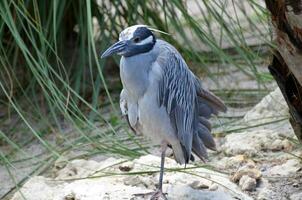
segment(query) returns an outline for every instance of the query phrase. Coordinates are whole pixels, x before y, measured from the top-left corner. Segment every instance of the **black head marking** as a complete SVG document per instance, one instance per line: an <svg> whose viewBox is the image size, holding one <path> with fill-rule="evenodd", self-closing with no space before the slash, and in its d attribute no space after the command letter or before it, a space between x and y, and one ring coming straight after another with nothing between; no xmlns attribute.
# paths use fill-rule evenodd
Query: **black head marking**
<svg viewBox="0 0 302 200"><path fill-rule="evenodd" d="M122 54L126 57L128 57L148 52L153 49L154 46L156 42L156 39L151 30L150 31L147 27L141 26L143 27L139 27L133 32L132 37L133 38L129 39L128 45L124 54Z"/></svg>
<svg viewBox="0 0 302 200"><path fill-rule="evenodd" d="M139 27L134 31L133 35L133 39L139 38L140 40L141 41L151 36L152 36L155 41L155 38L152 32L153 31L151 31L146 27Z"/></svg>

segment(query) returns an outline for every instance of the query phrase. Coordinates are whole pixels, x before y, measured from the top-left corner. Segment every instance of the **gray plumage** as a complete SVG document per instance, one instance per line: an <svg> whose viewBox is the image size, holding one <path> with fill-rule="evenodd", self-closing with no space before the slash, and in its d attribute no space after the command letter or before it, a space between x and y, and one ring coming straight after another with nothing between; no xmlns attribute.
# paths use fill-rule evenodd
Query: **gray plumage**
<svg viewBox="0 0 302 200"><path fill-rule="evenodd" d="M133 26L123 31L120 36L120 41L108 49L103 55L103 57L116 53L123 55L120 62L120 74L123 87L120 97L120 104L123 115L125 116L131 128L135 133L147 136L157 144L164 146L171 146L173 150L176 161L181 164L188 163L190 158L192 159L192 152L196 154L199 158L203 160L207 158L207 153L206 148L216 150L215 143L211 134L211 125L208 120L212 114L218 114L219 111L226 111L226 107L221 100L209 91L203 88L199 79L191 72L183 58L173 46L163 40L157 39L146 26Z"/></svg>
<svg viewBox="0 0 302 200"><path fill-rule="evenodd" d="M175 155L177 162L182 164L189 161L192 149L202 159L207 157L205 146L206 147L215 151L215 143L211 134L211 126L208 120L211 114L216 114L220 111L225 111L226 108L219 98L203 88L197 77L190 71L185 62L175 48L166 42L158 39L153 50L147 54L140 54L136 56L121 59L120 68L121 66L121 76L124 88L123 92L128 91L134 96L128 98L121 95L121 99L125 99L127 106L127 119L131 127L136 132L145 132L138 126L144 126L143 122L139 119L138 113L141 105L138 103L149 90L151 96L156 96L156 102L151 102L154 98L149 99L149 105L156 105L156 107L148 107L153 110L164 108L167 114L169 125L173 128L173 132L179 141L180 145L172 146L173 150L180 153L183 149L183 155ZM154 87L151 83L158 85L158 87ZM159 124L155 123L151 126L156 126ZM164 114L162 114L154 117L157 118ZM166 125L168 131L170 126ZM182 146L181 150L176 149L180 147ZM166 137L159 135L163 139Z"/></svg>

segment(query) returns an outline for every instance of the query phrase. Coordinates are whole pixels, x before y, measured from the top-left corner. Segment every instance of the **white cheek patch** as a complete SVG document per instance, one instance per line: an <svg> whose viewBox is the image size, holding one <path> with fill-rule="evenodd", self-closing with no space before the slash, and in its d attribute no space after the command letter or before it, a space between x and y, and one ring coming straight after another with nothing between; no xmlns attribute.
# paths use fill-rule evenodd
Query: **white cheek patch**
<svg viewBox="0 0 302 200"><path fill-rule="evenodd" d="M150 36L141 41L136 44L138 45L144 45L150 43L152 43L153 39L153 36Z"/></svg>

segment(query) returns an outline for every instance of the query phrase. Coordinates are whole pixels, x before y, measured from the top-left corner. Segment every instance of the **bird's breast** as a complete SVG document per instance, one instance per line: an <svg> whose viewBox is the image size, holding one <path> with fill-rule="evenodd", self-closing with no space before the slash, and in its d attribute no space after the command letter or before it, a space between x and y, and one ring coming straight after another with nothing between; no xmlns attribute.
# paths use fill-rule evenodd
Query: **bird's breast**
<svg viewBox="0 0 302 200"><path fill-rule="evenodd" d="M143 96L146 91L147 88L149 83L149 75L148 77L149 72L148 67L149 69L148 62L143 62L139 60L135 60L127 58L122 57L120 67L120 75L123 86L129 93L130 98L138 99Z"/></svg>

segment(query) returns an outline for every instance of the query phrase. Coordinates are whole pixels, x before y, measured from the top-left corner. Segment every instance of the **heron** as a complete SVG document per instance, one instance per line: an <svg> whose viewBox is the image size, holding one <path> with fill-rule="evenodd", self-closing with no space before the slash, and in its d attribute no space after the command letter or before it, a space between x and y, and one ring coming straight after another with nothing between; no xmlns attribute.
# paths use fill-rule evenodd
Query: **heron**
<svg viewBox="0 0 302 200"><path fill-rule="evenodd" d="M122 114L126 119L131 129L137 134L143 135L151 140L161 148L161 160L158 189L151 195L151 200L162 198L167 199L166 195L162 190L166 149L172 147L174 158L178 164L187 164L190 160L194 161L194 154L204 161L208 158L207 149L216 150L215 142L211 133L211 124L208 119L213 115L226 111L226 107L222 100L204 87L203 86L200 79L192 72L179 52L169 43L156 37L155 33L157 30L145 25L134 25L123 30L119 35L119 41L108 48L100 57L103 58L116 54L121 55L120 64L120 76L123 87L120 96L120 106Z"/></svg>

